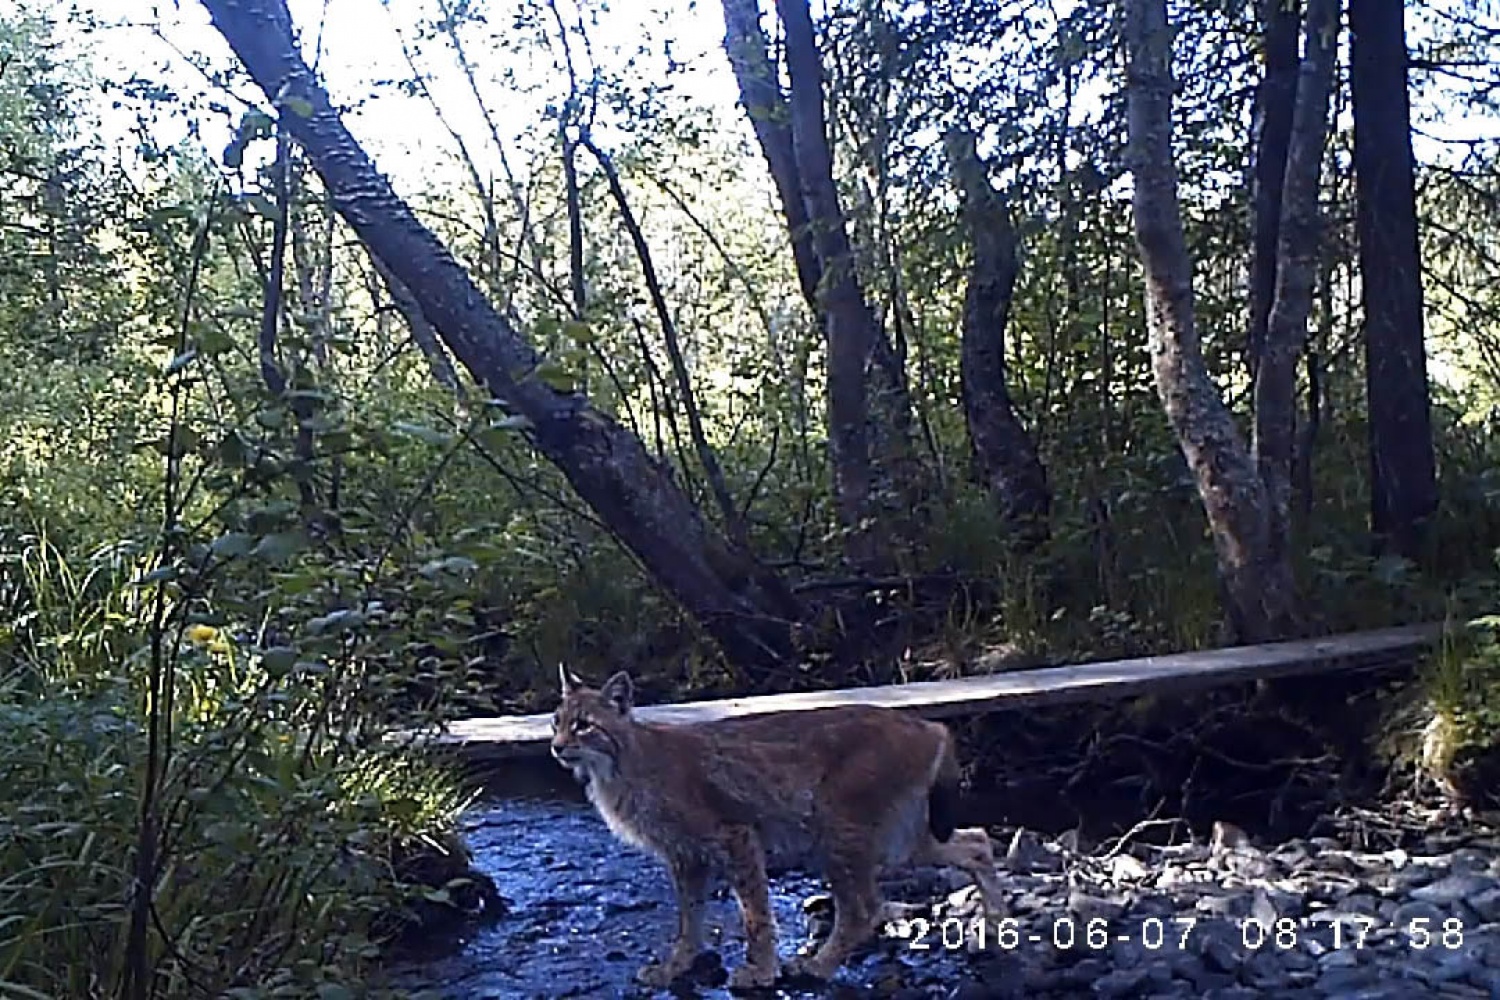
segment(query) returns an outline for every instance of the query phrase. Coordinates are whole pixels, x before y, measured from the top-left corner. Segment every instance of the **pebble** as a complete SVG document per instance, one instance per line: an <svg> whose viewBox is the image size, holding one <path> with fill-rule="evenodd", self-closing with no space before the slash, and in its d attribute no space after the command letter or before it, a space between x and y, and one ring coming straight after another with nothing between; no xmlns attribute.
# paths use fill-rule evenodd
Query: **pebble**
<svg viewBox="0 0 1500 1000"><path fill-rule="evenodd" d="M1496 880L1490 877L1471 874L1456 874L1444 877L1430 884L1412 889L1409 895L1415 900L1442 905L1450 905L1496 888Z"/></svg>
<svg viewBox="0 0 1500 1000"><path fill-rule="evenodd" d="M932 945L925 953L885 938L853 958L829 996L873 997L879 1000L1063 1000L1181 1000L1185 998L1313 1000L1401 1000L1420 997L1465 1000L1500 997L1500 841L1483 835L1414 838L1401 847L1363 846L1359 850L1330 835L1259 845L1226 822L1213 837L1168 848L1127 847L1108 857L1091 856L1075 834L1054 838L1018 828L997 841L1006 912L1020 932L1003 948L992 930L987 941L949 950L938 943L944 918L969 926L979 904L974 891L938 873L906 875L884 885L889 899L930 907ZM588 983L602 995L665 997L627 985L637 963L667 939L673 914L665 874L644 863L620 866L620 849L596 818L585 814L569 835L590 850L569 849L573 869L563 867L558 818L521 827L520 818L487 843L470 845L503 890L522 872L550 885L539 898L521 899L499 926L505 931L452 976L431 964L422 970L424 982L464 983L462 995L546 995L546 984ZM772 887L786 955L796 949L796 933L826 934L832 924L826 899L804 912L800 904L818 885L800 874L777 877ZM723 934L715 939L731 969L744 959L732 900L721 896ZM589 928L597 948L569 950L561 945L563 928ZM512 980L481 983L473 970L486 963L529 984L519 991ZM577 870L587 870L602 885L597 898L576 891ZM727 997L720 983L699 981L703 997ZM556 852L551 866L538 864L540 841ZM1109 928L1103 940L1088 934L1097 925Z"/></svg>

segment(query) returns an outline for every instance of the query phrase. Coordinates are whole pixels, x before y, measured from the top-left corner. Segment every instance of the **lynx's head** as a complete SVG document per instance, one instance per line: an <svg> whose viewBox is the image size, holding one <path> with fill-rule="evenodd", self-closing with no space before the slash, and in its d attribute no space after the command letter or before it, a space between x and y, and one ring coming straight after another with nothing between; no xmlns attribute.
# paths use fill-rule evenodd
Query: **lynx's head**
<svg viewBox="0 0 1500 1000"><path fill-rule="evenodd" d="M615 773L618 760L628 741L634 684L624 671L614 674L599 690L589 688L561 666L559 670L562 699L553 719L552 756L582 780L596 779L607 780Z"/></svg>

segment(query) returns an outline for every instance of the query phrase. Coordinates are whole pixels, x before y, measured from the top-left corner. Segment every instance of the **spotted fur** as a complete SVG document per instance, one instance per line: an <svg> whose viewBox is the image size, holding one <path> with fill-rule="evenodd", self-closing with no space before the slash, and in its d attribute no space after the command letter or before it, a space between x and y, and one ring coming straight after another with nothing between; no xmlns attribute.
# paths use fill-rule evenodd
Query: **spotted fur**
<svg viewBox="0 0 1500 1000"><path fill-rule="evenodd" d="M589 798L616 836L663 859L671 875L678 906L678 933L668 958L639 970L640 981L663 987L686 972L701 949L704 905L712 879L726 877L739 902L747 944L747 960L730 981L737 988L769 987L778 977L775 925L769 903L767 868L798 867L823 872L835 902L834 931L819 950L787 971L826 980L893 909L881 901L875 880L880 869L907 863L941 864L964 870L979 888L988 911L998 914L999 891L990 840L982 829L953 829L953 802L959 777L952 736L942 725L888 709L864 706L836 707L673 726L644 722L633 716L633 685L627 673L616 673L599 690L587 687L563 670L562 699L554 719L553 756L585 783Z"/></svg>

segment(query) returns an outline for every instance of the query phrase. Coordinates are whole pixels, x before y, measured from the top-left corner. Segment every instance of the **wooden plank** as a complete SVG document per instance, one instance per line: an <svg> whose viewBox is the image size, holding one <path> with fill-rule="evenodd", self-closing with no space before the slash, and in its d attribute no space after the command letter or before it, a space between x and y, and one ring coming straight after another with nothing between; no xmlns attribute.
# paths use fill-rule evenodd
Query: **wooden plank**
<svg viewBox="0 0 1500 1000"><path fill-rule="evenodd" d="M982 714L988 710L1155 694L1248 681L1397 665L1415 658L1440 637L1442 625L1424 624L1305 640L1044 668L888 686L793 693L638 707L638 716L648 721L679 724L848 704L878 705L911 711L930 718ZM545 754L551 735L551 714L455 720L444 731L426 734L392 734L392 738L418 740L462 749L466 755L489 758Z"/></svg>

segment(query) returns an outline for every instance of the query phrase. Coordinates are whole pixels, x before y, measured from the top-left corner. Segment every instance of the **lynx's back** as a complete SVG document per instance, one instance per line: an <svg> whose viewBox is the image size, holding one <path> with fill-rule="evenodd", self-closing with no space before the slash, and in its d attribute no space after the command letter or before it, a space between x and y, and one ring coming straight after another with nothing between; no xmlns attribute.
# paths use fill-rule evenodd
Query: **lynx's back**
<svg viewBox="0 0 1500 1000"><path fill-rule="evenodd" d="M642 971L643 981L662 986L690 966L697 952L706 882L717 874L728 877L740 900L750 946L748 964L736 974L742 985L768 985L775 977L776 960L766 881L766 864L820 868L831 882L836 908L834 935L802 970L825 979L871 929L881 909L874 878L880 867L911 861L952 864L970 871L988 900L995 894L991 846L983 830L954 831L952 805L960 778L951 735L944 726L887 709L868 706L835 707L673 726L637 721L632 714L632 690L628 675L618 674L596 691L563 675L564 696L555 718L552 753L586 783L589 797L615 834L660 856L673 874L681 915L677 945L667 962Z"/></svg>

